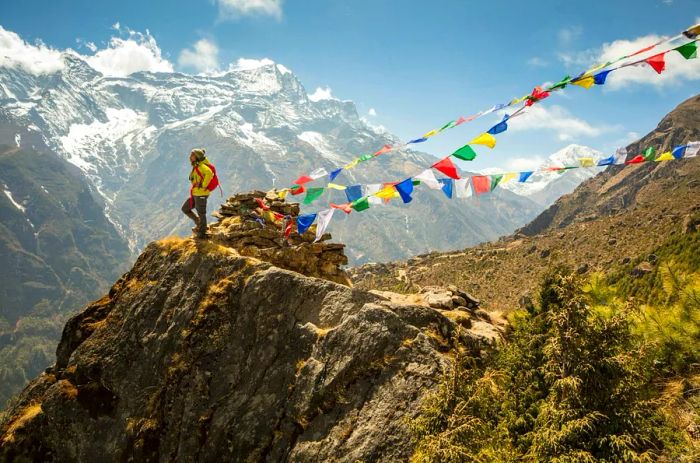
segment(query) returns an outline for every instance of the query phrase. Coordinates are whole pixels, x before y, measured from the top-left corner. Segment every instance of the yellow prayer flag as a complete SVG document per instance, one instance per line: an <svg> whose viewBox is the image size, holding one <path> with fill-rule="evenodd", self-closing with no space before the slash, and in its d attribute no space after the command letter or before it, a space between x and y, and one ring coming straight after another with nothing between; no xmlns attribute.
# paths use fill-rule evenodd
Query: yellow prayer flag
<svg viewBox="0 0 700 463"><path fill-rule="evenodd" d="M280 199L284 199L286 196L289 190L285 189L283 190L278 191L278 196Z"/></svg>
<svg viewBox="0 0 700 463"><path fill-rule="evenodd" d="M662 161L673 160L675 159L670 151L667 151L658 156L655 160L656 161Z"/></svg>
<svg viewBox="0 0 700 463"><path fill-rule="evenodd" d="M594 167L595 163L594 159L589 157L584 157L586 158L578 158L579 166L582 167Z"/></svg>
<svg viewBox="0 0 700 463"><path fill-rule="evenodd" d="M384 199L390 199L394 197L398 192L395 190L394 186L387 186L372 195L373 196Z"/></svg>
<svg viewBox="0 0 700 463"><path fill-rule="evenodd" d="M467 144L478 144L486 146L490 148L494 148L496 144L496 140L494 136L490 134L485 132L478 136Z"/></svg>
<svg viewBox="0 0 700 463"><path fill-rule="evenodd" d="M512 172L510 173L505 173L503 176L501 182L500 180L500 184L504 184L515 178L519 176L518 173Z"/></svg>
<svg viewBox="0 0 700 463"><path fill-rule="evenodd" d="M594 85L594 78L591 76L589 76L575 81L570 82L572 83L572 84L580 86L587 89Z"/></svg>
<svg viewBox="0 0 700 463"><path fill-rule="evenodd" d="M605 67L609 64L607 62L605 63L599 64L593 67L585 72L584 75L588 75Z"/></svg>
<svg viewBox="0 0 700 463"><path fill-rule="evenodd" d="M439 132L439 131L435 129L423 134L422 138L429 138L435 135Z"/></svg>
<svg viewBox="0 0 700 463"><path fill-rule="evenodd" d="M346 186L333 183L328 183L327 186L327 188L338 190L342 190L341 191L346 189Z"/></svg>
<svg viewBox="0 0 700 463"><path fill-rule="evenodd" d="M360 162L359 158L357 158L355 159L343 167L343 169L347 169L346 170L354 168Z"/></svg>

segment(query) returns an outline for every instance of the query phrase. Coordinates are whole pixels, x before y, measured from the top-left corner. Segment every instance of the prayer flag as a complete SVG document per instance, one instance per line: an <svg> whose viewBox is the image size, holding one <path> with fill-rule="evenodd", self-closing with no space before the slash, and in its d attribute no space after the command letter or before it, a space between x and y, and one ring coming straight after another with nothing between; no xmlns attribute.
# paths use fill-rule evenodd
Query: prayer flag
<svg viewBox="0 0 700 463"><path fill-rule="evenodd" d="M626 147L621 147L616 150L614 157L615 158L614 163L616 165L621 165L626 163L626 159L628 155Z"/></svg>
<svg viewBox="0 0 700 463"><path fill-rule="evenodd" d="M439 129L440 132L447 129L454 127L456 125L456 121L451 121L446 124Z"/></svg>
<svg viewBox="0 0 700 463"><path fill-rule="evenodd" d="M687 144L687 147L685 155L686 158L689 158L697 156L698 152L699 150L700 152L700 141L692 141Z"/></svg>
<svg viewBox="0 0 700 463"><path fill-rule="evenodd" d="M368 184L366 187L366 194L368 197L369 204L380 205L383 203L382 199L374 195L381 190L383 186L382 184Z"/></svg>
<svg viewBox="0 0 700 463"><path fill-rule="evenodd" d="M672 156L673 155L675 159L679 159L683 158L687 146L685 145L675 146L672 152Z"/></svg>
<svg viewBox="0 0 700 463"><path fill-rule="evenodd" d="M348 214L352 211L350 203L343 204L337 205L339 204L329 203L330 207L334 209L339 209Z"/></svg>
<svg viewBox="0 0 700 463"><path fill-rule="evenodd" d="M426 184L430 189L441 189L442 186L435 176L434 172L430 169L428 169L415 176L414 178L421 181L421 182Z"/></svg>
<svg viewBox="0 0 700 463"><path fill-rule="evenodd" d="M530 106L536 102L546 98L551 95L548 91L544 91L538 86L533 89L532 95L526 96L527 100L525 104L526 106Z"/></svg>
<svg viewBox="0 0 700 463"><path fill-rule="evenodd" d="M594 85L595 81L593 77L592 76L588 76L583 78L582 78L572 81L571 83L575 85L580 86L587 89Z"/></svg>
<svg viewBox="0 0 700 463"><path fill-rule="evenodd" d="M264 200L260 198L253 198L263 211L266 211L270 209L270 207L266 204Z"/></svg>
<svg viewBox="0 0 700 463"><path fill-rule="evenodd" d="M327 186L327 188L338 190L342 191L346 189L346 186L333 183L328 183Z"/></svg>
<svg viewBox="0 0 700 463"><path fill-rule="evenodd" d="M304 175L303 175L293 182L293 183L297 185L302 185L309 182L313 180L311 177Z"/></svg>
<svg viewBox="0 0 700 463"><path fill-rule="evenodd" d="M361 156L357 159L361 162L363 162L373 158L376 155L370 154L366 154Z"/></svg>
<svg viewBox="0 0 700 463"><path fill-rule="evenodd" d="M410 141L406 144L412 144L425 142L428 139L424 137L420 137L422 138L418 138Z"/></svg>
<svg viewBox="0 0 700 463"><path fill-rule="evenodd" d="M452 155L462 160L469 161L473 160L476 156L476 152L472 149L470 145L467 144L455 151Z"/></svg>
<svg viewBox="0 0 700 463"><path fill-rule="evenodd" d="M633 164L645 162L646 160L643 155L638 155L633 158L625 162L625 164Z"/></svg>
<svg viewBox="0 0 700 463"><path fill-rule="evenodd" d="M674 160L675 158L670 151L667 151L658 156L655 160L656 162L663 161Z"/></svg>
<svg viewBox="0 0 700 463"><path fill-rule="evenodd" d="M595 166L595 162L593 158L589 157L585 157L583 158L578 158L579 166L582 167L591 167Z"/></svg>
<svg viewBox="0 0 700 463"><path fill-rule="evenodd" d="M479 176L472 176L471 178L472 182L472 186L475 194L479 195L490 191L491 182L488 176L477 175Z"/></svg>
<svg viewBox="0 0 700 463"><path fill-rule="evenodd" d="M438 180L442 185L442 190L449 199L451 199L453 194L453 182L454 180L450 178L442 178Z"/></svg>
<svg viewBox="0 0 700 463"><path fill-rule="evenodd" d="M606 158L603 158L598 161L597 166L606 166L611 165L615 163L615 157L614 155Z"/></svg>
<svg viewBox="0 0 700 463"><path fill-rule="evenodd" d="M329 180L332 181L336 178L343 169L344 168L340 168L333 170L329 175Z"/></svg>
<svg viewBox="0 0 700 463"><path fill-rule="evenodd" d="M280 199L284 199L286 196L289 190L288 189L279 190L277 194Z"/></svg>
<svg viewBox="0 0 700 463"><path fill-rule="evenodd" d="M512 173L505 173L502 180L501 181L502 184L506 183L515 178L519 175L518 174L514 172L510 172Z"/></svg>
<svg viewBox="0 0 700 463"><path fill-rule="evenodd" d="M303 204L308 205L312 204L312 203L322 195L325 189L322 187L317 187L313 188L309 188L306 193L306 195L303 201Z"/></svg>
<svg viewBox="0 0 700 463"><path fill-rule="evenodd" d="M387 144L381 148L381 149L374 153L374 156L378 156L392 150L392 146Z"/></svg>
<svg viewBox="0 0 700 463"><path fill-rule="evenodd" d="M363 211L369 208L369 202L367 197L362 197L352 202L351 206L354 210L358 212Z"/></svg>
<svg viewBox="0 0 700 463"><path fill-rule="evenodd" d="M328 175L328 173L325 168L319 168L310 173L309 176L314 180L318 179L326 175Z"/></svg>
<svg viewBox="0 0 700 463"><path fill-rule="evenodd" d="M290 219L292 218L288 218L286 223L285 226L284 235L285 239L288 239L292 231L292 227L293 221Z"/></svg>
<svg viewBox="0 0 700 463"><path fill-rule="evenodd" d="M643 152L643 156L645 160L646 161L653 161L656 155L656 151L653 147L649 147Z"/></svg>
<svg viewBox="0 0 700 463"><path fill-rule="evenodd" d="M665 69L665 65L664 54L666 53L661 53L648 58L643 60L648 64L660 75Z"/></svg>
<svg viewBox="0 0 700 463"><path fill-rule="evenodd" d="M309 214L301 215L297 217L297 231L300 235L304 233L313 223L316 218L317 214L313 213L314 214Z"/></svg>
<svg viewBox="0 0 700 463"><path fill-rule="evenodd" d="M526 182L529 177L533 174L533 171L526 171L524 172L520 172L519 175L519 182L522 183Z"/></svg>
<svg viewBox="0 0 700 463"><path fill-rule="evenodd" d="M349 170L350 169L354 168L359 162L359 158L358 160L357 158L352 161L344 166L343 169Z"/></svg>
<svg viewBox="0 0 700 463"><path fill-rule="evenodd" d="M468 119L462 116L455 121L455 126L461 125L462 123L467 122Z"/></svg>
<svg viewBox="0 0 700 463"><path fill-rule="evenodd" d="M373 195L379 198L388 200L394 198L397 192L394 186L392 185L387 185L376 193Z"/></svg>
<svg viewBox="0 0 700 463"><path fill-rule="evenodd" d="M654 48L656 45L655 43L654 45L648 46L641 49L637 51L630 55L626 56L626 58L632 57L650 50Z"/></svg>
<svg viewBox="0 0 700 463"><path fill-rule="evenodd" d="M491 182L490 189L492 191L494 190L501 181L503 177L503 174L493 174L495 175L490 175Z"/></svg>
<svg viewBox="0 0 700 463"><path fill-rule="evenodd" d="M566 85L570 83L572 79L571 77L567 75L561 80L550 87L549 90L555 90L566 87Z"/></svg>
<svg viewBox="0 0 700 463"><path fill-rule="evenodd" d="M678 51L685 59L697 58L697 46L696 42L690 42L675 48L674 50Z"/></svg>
<svg viewBox="0 0 700 463"><path fill-rule="evenodd" d="M506 114L505 114L501 122L490 128L487 132L488 134L495 135L503 132L507 130L507 121L510 115Z"/></svg>
<svg viewBox="0 0 700 463"><path fill-rule="evenodd" d="M472 193L470 187L468 177L463 179L459 179L454 181L454 185L456 193L456 198L465 198L470 197Z"/></svg>
<svg viewBox="0 0 700 463"><path fill-rule="evenodd" d="M613 70L605 70L593 76L594 82L597 85L604 85L606 81L608 74Z"/></svg>
<svg viewBox="0 0 700 463"><path fill-rule="evenodd" d="M403 181L396 184L395 187L404 203L409 203L412 199L411 194L413 191L413 183L411 178L408 178Z"/></svg>
<svg viewBox="0 0 700 463"><path fill-rule="evenodd" d="M434 129L422 135L422 138L426 138L426 139L431 137L437 134L438 132L439 131Z"/></svg>
<svg viewBox="0 0 700 463"><path fill-rule="evenodd" d="M352 185L346 187L345 192L348 202L352 202L357 200L363 196L362 190L362 186L358 184L359 185Z"/></svg>
<svg viewBox="0 0 700 463"><path fill-rule="evenodd" d="M292 195L298 195L306 191L304 186L302 185L298 185L300 186L293 187L290 192L291 192Z"/></svg>
<svg viewBox="0 0 700 463"><path fill-rule="evenodd" d="M319 241L322 237L327 227L330 222L333 215L335 209L331 208L323 211L318 212L317 221L316 235L315 242Z"/></svg>
<svg viewBox="0 0 700 463"><path fill-rule="evenodd" d="M489 133L485 132L475 138L468 143L471 144L478 144L486 146L490 148L494 148L496 144L496 140L494 136Z"/></svg>
<svg viewBox="0 0 700 463"><path fill-rule="evenodd" d="M448 156L441 160L431 166L432 167L448 176L449 177L454 179L458 179L460 178L457 172L457 168Z"/></svg>

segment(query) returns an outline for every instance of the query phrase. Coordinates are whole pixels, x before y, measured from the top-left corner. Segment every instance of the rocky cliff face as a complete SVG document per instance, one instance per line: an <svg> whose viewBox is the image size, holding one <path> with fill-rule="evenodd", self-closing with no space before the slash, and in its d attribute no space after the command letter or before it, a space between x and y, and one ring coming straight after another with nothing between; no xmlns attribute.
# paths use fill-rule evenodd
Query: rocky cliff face
<svg viewBox="0 0 700 463"><path fill-rule="evenodd" d="M485 316L473 310L478 301L465 302L456 288L440 310L430 307L428 300L441 298L436 289L427 297L370 292L284 270L215 242L170 238L149 244L134 266L102 297L67 322L58 348L56 363L27 387L0 424L0 460L11 461L405 461L413 450L407 423L417 413L420 400L433 389L458 352L476 355L498 334ZM451 297L470 308L455 310Z"/></svg>

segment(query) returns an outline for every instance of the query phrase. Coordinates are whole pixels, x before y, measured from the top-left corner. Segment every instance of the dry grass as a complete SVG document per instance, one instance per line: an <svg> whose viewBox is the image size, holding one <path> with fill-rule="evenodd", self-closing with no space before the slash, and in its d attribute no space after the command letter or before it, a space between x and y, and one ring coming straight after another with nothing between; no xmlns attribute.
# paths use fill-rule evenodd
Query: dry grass
<svg viewBox="0 0 700 463"><path fill-rule="evenodd" d="M5 434L0 442L3 444L14 442L15 438L15 433L19 430L23 428L26 424L30 422L40 414L42 413L42 409L41 404L30 404L23 409L19 415L8 428Z"/></svg>
<svg viewBox="0 0 700 463"><path fill-rule="evenodd" d="M58 387L59 385L61 395L66 399L73 400L77 399L78 395L78 390L73 383L68 380L63 379L58 381Z"/></svg>

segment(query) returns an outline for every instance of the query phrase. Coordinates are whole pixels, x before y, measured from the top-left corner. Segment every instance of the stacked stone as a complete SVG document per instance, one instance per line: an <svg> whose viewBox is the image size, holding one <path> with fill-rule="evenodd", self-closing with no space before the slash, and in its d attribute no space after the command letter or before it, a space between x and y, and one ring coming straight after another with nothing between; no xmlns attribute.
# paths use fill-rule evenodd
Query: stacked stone
<svg viewBox="0 0 700 463"><path fill-rule="evenodd" d="M220 220L209 228L213 240L235 249L241 254L267 261L279 267L295 271L310 276L326 279L350 286L350 279L341 266L347 264L348 260L344 253L345 244L327 243L331 238L331 234L325 233L319 241L315 243L316 225L312 225L302 236L296 232L296 222L300 209L298 203L288 203L273 190L269 192L255 191L238 194L229 198L214 215ZM293 233L285 240L284 229L291 220ZM270 211L265 211L255 199L262 199ZM280 215L285 218L274 218L274 212Z"/></svg>

